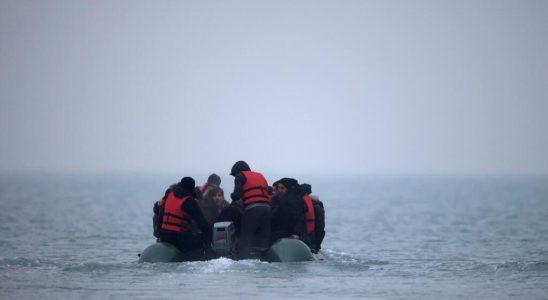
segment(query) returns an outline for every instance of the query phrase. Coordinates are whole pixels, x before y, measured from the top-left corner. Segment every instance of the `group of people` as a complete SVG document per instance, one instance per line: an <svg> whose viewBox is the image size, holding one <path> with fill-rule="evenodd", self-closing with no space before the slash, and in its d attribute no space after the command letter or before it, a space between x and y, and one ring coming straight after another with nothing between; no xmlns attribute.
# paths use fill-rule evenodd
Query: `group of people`
<svg viewBox="0 0 548 300"><path fill-rule="evenodd" d="M154 215L153 219L154 235L161 242L170 243L183 252L197 250L204 250L204 259L215 255L211 249L212 231L214 222L229 221L234 222L237 237L236 250L239 259L257 258L276 241L281 238L299 239L308 245L313 252L319 251L325 235L325 214L323 204L316 196L312 195L312 188L310 184L299 184L297 180L292 178L283 178L270 185L262 174L251 170L246 161L238 161L233 166L230 173L234 178L234 191L230 194L231 201L230 205L224 198L224 192L220 187L221 179L217 174L211 174L204 185L196 187L194 179L190 177L183 177L179 183L171 185L166 191L163 197L154 204Z"/></svg>

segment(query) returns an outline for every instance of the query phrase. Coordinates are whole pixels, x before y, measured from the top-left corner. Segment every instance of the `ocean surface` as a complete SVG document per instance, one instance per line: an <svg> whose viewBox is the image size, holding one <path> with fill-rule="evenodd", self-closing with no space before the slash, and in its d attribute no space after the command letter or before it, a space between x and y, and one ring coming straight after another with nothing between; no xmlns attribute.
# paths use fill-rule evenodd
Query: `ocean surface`
<svg viewBox="0 0 548 300"><path fill-rule="evenodd" d="M324 260L300 263L269 263L252 260L236 261L221 259L204 262L153 264L138 264L136 255L152 243L152 206L168 185L180 178L166 175L120 174L98 175L19 175L2 174L0 178L0 299L319 299L548 299L548 177L398 176L373 176L346 178L306 178L326 206L326 236L323 246ZM233 186L229 183L222 182L227 191Z"/></svg>

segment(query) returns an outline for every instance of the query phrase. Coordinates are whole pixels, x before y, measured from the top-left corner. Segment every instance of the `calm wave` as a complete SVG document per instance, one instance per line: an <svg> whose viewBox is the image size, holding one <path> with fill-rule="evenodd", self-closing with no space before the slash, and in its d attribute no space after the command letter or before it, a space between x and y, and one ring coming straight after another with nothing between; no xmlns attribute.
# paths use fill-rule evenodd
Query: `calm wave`
<svg viewBox="0 0 548 300"><path fill-rule="evenodd" d="M168 184L177 179L168 176L116 175L101 175L0 176L0 298L57 299L90 298L104 299L205 298L237 299L258 298L312 298L316 299L373 298L389 299L404 298L545 299L548 291L548 177L370 177L346 179L318 178L310 180L326 206L326 236L320 261L301 263L267 263L253 260L234 261L223 258L206 262L159 264L137 264L137 254L154 241L151 230L152 204L161 195Z"/></svg>

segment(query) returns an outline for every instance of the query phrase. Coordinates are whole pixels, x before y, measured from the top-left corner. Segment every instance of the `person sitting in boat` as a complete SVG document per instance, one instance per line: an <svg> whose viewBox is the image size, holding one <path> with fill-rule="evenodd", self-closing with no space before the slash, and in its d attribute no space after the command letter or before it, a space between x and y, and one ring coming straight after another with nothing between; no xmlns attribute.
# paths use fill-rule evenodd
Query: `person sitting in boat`
<svg viewBox="0 0 548 300"><path fill-rule="evenodd" d="M305 188L310 187L311 189L311 186L307 184L301 184L299 188L302 194L302 198L306 207L305 222L306 236L308 241L309 241L308 245L312 251L315 251L315 212L312 200L308 193L307 194Z"/></svg>
<svg viewBox="0 0 548 300"><path fill-rule="evenodd" d="M284 194L287 190L284 185L280 183L280 180L279 180L275 182L274 183L272 188L271 197L273 198L277 198Z"/></svg>
<svg viewBox="0 0 548 300"><path fill-rule="evenodd" d="M224 199L224 191L219 187L210 187L205 190L202 198L197 201L199 205L206 220L211 223L215 223L222 210L230 204Z"/></svg>
<svg viewBox="0 0 548 300"><path fill-rule="evenodd" d="M316 253L321 249L321 245L325 236L325 213L323 204L316 195L312 195L311 185L305 183L301 184L301 188L305 194L305 202L307 205L307 230L309 229L308 227L310 226L308 222L311 216L308 210L310 206L310 201L314 213L313 217L314 221L313 235L311 239L313 247L311 248L314 253Z"/></svg>
<svg viewBox="0 0 548 300"><path fill-rule="evenodd" d="M306 216L306 206L303 198L303 194L298 183L298 181L292 178L281 178L275 185L278 194L271 222L272 226L271 243L272 243L281 238L287 238L300 239L308 245L310 245L310 240L306 234L306 224L305 220Z"/></svg>
<svg viewBox="0 0 548 300"><path fill-rule="evenodd" d="M217 219L216 222L226 222L226 221L234 223L235 232L235 236L237 240L240 234L241 224L241 217L243 214L244 208L243 201L239 200L240 201L233 201L226 207L222 210Z"/></svg>
<svg viewBox="0 0 548 300"><path fill-rule="evenodd" d="M153 235L157 238L157 242L160 242L159 236L160 232L160 228L162 224L163 216L163 206L167 197L172 190L177 186L177 183L174 183L167 189L164 195L164 196L154 203L153 210L154 215L153 216Z"/></svg>
<svg viewBox="0 0 548 300"><path fill-rule="evenodd" d="M251 170L248 164L244 161L237 161L232 168L230 174L235 177L234 186L234 190L231 196L233 202L241 199L243 201L244 209L241 219L241 226L239 240L236 248L240 258L259 258L262 252L268 248L270 235L270 197L268 194L268 184L264 176L260 173Z"/></svg>
<svg viewBox="0 0 548 300"><path fill-rule="evenodd" d="M211 242L212 228L211 224L205 219L196 201L195 186L195 180L191 177L183 177L179 183L170 187L166 192L164 197L157 202L155 206L161 219L159 226L158 233L159 241L169 243L175 246L183 253L196 249L206 249ZM192 230L193 224L196 224L200 230L199 234Z"/></svg>
<svg viewBox="0 0 548 300"><path fill-rule="evenodd" d="M281 182L277 181L273 183L272 187L269 186L268 190L270 198L271 210L271 215L275 215L277 210L278 210L278 199L281 195L280 190L285 191L287 191L280 183Z"/></svg>
<svg viewBox="0 0 548 300"><path fill-rule="evenodd" d="M208 178L206 183L199 187L200 192L205 196L206 191L211 188L219 188L221 183L221 179L220 176L214 173L212 173Z"/></svg>

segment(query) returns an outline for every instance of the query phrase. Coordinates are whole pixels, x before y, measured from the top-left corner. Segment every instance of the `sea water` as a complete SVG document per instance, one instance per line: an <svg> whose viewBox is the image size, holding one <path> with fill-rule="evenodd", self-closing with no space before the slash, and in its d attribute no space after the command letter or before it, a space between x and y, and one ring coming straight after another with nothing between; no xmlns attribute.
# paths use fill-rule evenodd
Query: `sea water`
<svg viewBox="0 0 548 300"><path fill-rule="evenodd" d="M354 298L389 299L548 299L548 177L408 176L370 176L346 178L317 178L309 181L326 206L326 236L323 246L323 260L298 263L268 263L255 260L234 261L223 258L205 262L137 264L137 255L155 240L152 236L152 204L176 178L165 175L124 174L96 175L43 175L5 174L0 176L0 299L7 299L273 299L343 299Z"/></svg>

